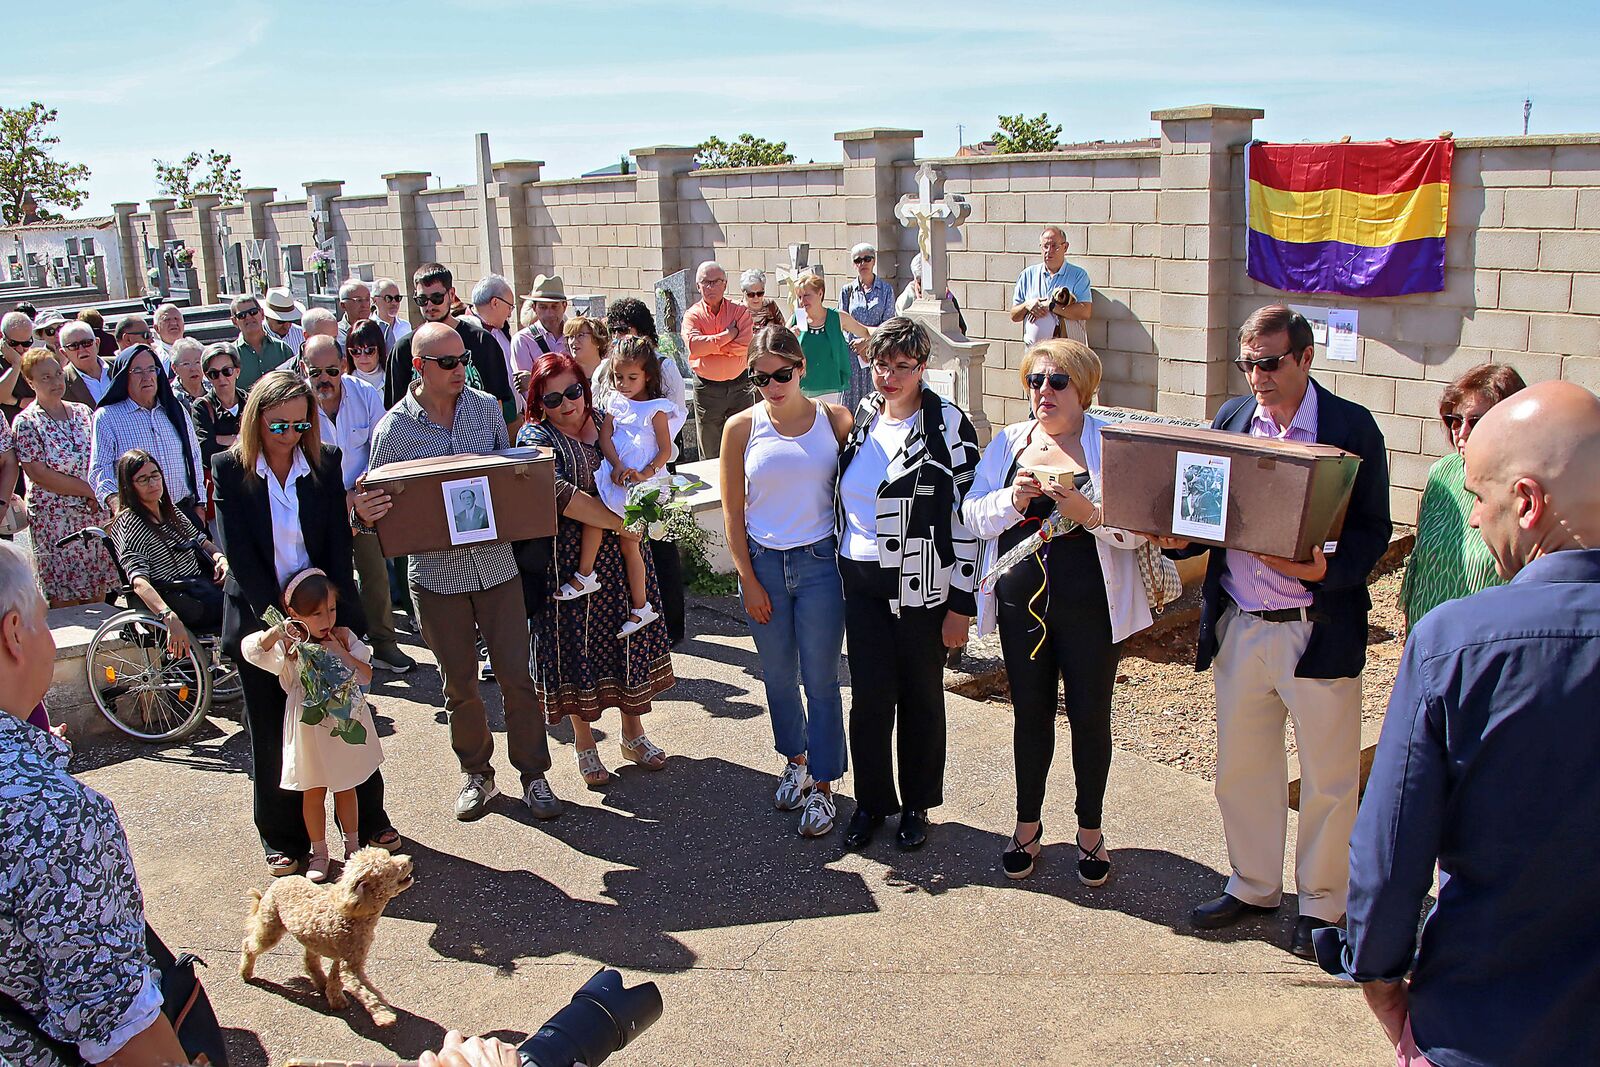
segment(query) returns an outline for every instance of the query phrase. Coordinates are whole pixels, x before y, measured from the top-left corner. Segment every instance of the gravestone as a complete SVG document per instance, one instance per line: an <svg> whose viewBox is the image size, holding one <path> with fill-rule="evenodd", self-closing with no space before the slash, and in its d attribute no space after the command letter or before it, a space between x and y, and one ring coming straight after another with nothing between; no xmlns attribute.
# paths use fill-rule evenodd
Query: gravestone
<svg viewBox="0 0 1600 1067"><path fill-rule="evenodd" d="M224 292L229 295L240 295L246 291L243 245L236 242L225 246L223 257L224 279Z"/></svg>
<svg viewBox="0 0 1600 1067"><path fill-rule="evenodd" d="M90 283L89 279L88 258L80 254L68 256L68 274L72 285L80 287L87 287Z"/></svg>
<svg viewBox="0 0 1600 1067"><path fill-rule="evenodd" d="M686 312L699 299L692 272L683 269L654 283L655 318L661 353L672 355L687 379L692 378L687 360L687 352L682 350L681 337L682 320Z"/></svg>
<svg viewBox="0 0 1600 1067"><path fill-rule="evenodd" d="M366 283L369 287L376 279L374 263L367 262L351 264L348 279L356 279Z"/></svg>
<svg viewBox="0 0 1600 1067"><path fill-rule="evenodd" d="M307 307L311 306L311 296L315 289L315 275L311 272L300 270L290 270L287 274L289 282L289 288L296 302Z"/></svg>
<svg viewBox="0 0 1600 1067"><path fill-rule="evenodd" d="M773 270L780 289L786 288L791 304L796 303L794 283L801 274L809 270L817 270L820 274L820 268L813 268L809 263L809 243L798 243L788 245L789 258L787 262L778 264Z"/></svg>
<svg viewBox="0 0 1600 1067"><path fill-rule="evenodd" d="M280 247L280 268L279 277L284 280L284 284L291 284L291 277L294 272L305 271L303 250L298 244Z"/></svg>
<svg viewBox="0 0 1600 1067"><path fill-rule="evenodd" d="M248 292L262 297L272 283L268 272L269 266L273 261L269 240L251 238L246 244L246 261Z"/></svg>
<svg viewBox="0 0 1600 1067"><path fill-rule="evenodd" d="M27 264L25 275L30 286L37 288L47 288L47 266L40 258L37 253L29 252L27 256Z"/></svg>
<svg viewBox="0 0 1600 1067"><path fill-rule="evenodd" d="M569 312L572 316L594 318L604 320L606 312L606 297L602 294L571 294L569 298Z"/></svg>

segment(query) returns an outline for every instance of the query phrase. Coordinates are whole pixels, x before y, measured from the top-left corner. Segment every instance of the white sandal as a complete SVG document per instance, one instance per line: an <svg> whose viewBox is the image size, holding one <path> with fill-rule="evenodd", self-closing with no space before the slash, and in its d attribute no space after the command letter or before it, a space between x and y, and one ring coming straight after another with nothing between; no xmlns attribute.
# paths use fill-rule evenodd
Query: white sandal
<svg viewBox="0 0 1600 1067"><path fill-rule="evenodd" d="M659 614L648 601L643 607L633 610L629 618L617 633L619 639L627 637L660 618Z"/></svg>
<svg viewBox="0 0 1600 1067"><path fill-rule="evenodd" d="M599 757L597 748L580 749L575 752L580 773L588 786L593 787L609 784L613 775L605 767Z"/></svg>
<svg viewBox="0 0 1600 1067"><path fill-rule="evenodd" d="M553 599L560 601L575 600L601 590L601 584L594 573L586 574L577 571L571 580L562 585L553 595Z"/></svg>
<svg viewBox="0 0 1600 1067"><path fill-rule="evenodd" d="M624 758L648 770L659 770L664 767L667 755L663 749L653 743L644 733L632 741L625 738L620 739L620 751Z"/></svg>

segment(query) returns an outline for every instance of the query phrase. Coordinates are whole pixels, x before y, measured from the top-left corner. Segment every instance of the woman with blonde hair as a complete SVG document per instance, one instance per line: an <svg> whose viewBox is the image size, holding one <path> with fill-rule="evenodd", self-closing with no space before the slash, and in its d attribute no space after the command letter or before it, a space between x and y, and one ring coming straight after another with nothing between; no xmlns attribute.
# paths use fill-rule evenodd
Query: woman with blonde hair
<svg viewBox="0 0 1600 1067"><path fill-rule="evenodd" d="M846 334L865 341L872 333L847 312L825 307L826 284L822 276L814 271L804 271L793 284L797 306L792 328L799 339L806 358L807 371L801 387L806 396L828 403L842 403L853 374L853 367L861 361L851 350Z"/></svg>
<svg viewBox="0 0 1600 1067"><path fill-rule="evenodd" d="M1103 525L1100 506L1102 421L1087 412L1103 375L1100 360L1090 348L1074 340L1050 339L1032 348L1024 356L1020 373L1031 416L1000 431L986 449L961 512L968 528L983 541L979 573L986 573L997 558L1049 523L1050 535L1033 554L980 588L977 629L985 635L998 625L1015 714L1014 755L1017 784L1016 827L1001 862L1006 876L1016 880L1031 875L1042 845L1041 809L1054 749L1058 683L1064 687L1077 792L1077 871L1084 886L1100 886L1109 878L1110 865L1101 828L1103 799L1112 755L1111 704L1122 641L1152 623L1137 563L1138 535Z"/></svg>

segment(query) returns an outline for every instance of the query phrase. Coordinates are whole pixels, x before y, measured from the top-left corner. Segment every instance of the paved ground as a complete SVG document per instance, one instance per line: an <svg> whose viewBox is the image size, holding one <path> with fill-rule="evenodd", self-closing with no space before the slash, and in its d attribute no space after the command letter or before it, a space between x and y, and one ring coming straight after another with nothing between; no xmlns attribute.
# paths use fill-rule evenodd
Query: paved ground
<svg viewBox="0 0 1600 1067"><path fill-rule="evenodd" d="M1207 783L1119 751L1113 766L1106 828L1116 867L1111 883L1096 891L1076 883L1070 846L1056 843L1031 881L1008 883L996 865L1012 820L1011 723L1001 708L951 696L947 801L927 850L906 856L881 841L861 856L794 834L796 818L770 808L777 770L752 646L741 624L708 605L695 605L677 664L681 683L651 716L651 734L676 757L659 775L628 770L604 793L585 792L564 730L551 782L575 807L555 823L535 825L511 800L477 824L457 824L450 811L457 783L431 667L378 689L390 810L418 867L418 885L389 908L369 970L401 1014L397 1027L378 1030L355 1004L334 1015L298 976L299 949L280 945L246 985L234 973L247 887L268 881L249 822L245 736L226 718L189 747L86 752L82 777L114 799L128 829L152 921L172 945L207 958L205 980L243 1066L291 1058L409 1059L438 1043L446 1027L519 1036L549 1017L600 964L662 985L665 1018L612 1062L621 1065L825 1062L856 1064L1379 1064L1393 1059L1357 994L1284 952L1294 911L1212 935L1188 931L1183 918L1194 901L1218 892L1224 845ZM1047 842L1066 842L1071 832L1071 780L1063 735L1046 810ZM609 765L617 761L613 718L600 747Z"/></svg>

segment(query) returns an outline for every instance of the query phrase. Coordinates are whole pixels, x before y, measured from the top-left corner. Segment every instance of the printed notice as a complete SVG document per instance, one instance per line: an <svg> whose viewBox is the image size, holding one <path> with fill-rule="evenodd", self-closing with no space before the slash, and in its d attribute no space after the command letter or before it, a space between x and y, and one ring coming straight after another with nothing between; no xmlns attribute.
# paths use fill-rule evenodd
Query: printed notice
<svg viewBox="0 0 1600 1067"><path fill-rule="evenodd" d="M1173 535L1222 542L1226 535L1230 462L1229 458L1181 451L1177 453L1175 485L1171 526Z"/></svg>
<svg viewBox="0 0 1600 1067"><path fill-rule="evenodd" d="M443 493L446 519L452 546L493 542L497 540L496 522L487 477L482 476L442 482L441 488Z"/></svg>
<svg viewBox="0 0 1600 1067"><path fill-rule="evenodd" d="M1348 362L1353 363L1358 361L1358 310L1328 309L1326 355L1330 361Z"/></svg>

